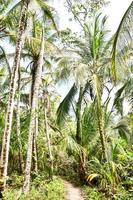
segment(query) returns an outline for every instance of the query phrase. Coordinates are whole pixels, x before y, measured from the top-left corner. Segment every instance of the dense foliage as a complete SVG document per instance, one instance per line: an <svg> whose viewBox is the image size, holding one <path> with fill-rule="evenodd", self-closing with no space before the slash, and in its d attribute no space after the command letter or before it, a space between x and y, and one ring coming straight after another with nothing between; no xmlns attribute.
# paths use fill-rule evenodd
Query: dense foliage
<svg viewBox="0 0 133 200"><path fill-rule="evenodd" d="M1 154L0 161L0 193L4 199L12 200L17 199L61 200L65 199L64 179L70 181L82 187L84 192L84 198L92 200L104 199L129 200L133 198L133 93L132 85L133 81L132 51L133 29L133 1L125 13L121 21L115 34L111 35L106 25L107 21L107 17L101 12L101 8L110 2L101 0L91 1L76 1L66 0L65 5L74 23L78 23L80 28L79 33L76 33L69 29L63 30L58 25L58 20L60 17L52 6L49 1L39 0L23 0L17 1L5 0L1 0L0 15L0 150Z"/></svg>

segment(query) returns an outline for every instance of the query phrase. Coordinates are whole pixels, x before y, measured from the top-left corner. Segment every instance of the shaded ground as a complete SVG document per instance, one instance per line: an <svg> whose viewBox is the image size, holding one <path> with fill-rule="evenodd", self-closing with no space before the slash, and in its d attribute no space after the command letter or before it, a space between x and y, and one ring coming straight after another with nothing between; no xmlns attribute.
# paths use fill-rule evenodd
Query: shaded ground
<svg viewBox="0 0 133 200"><path fill-rule="evenodd" d="M82 193L82 192L81 188L77 187L70 183L66 181L64 182L65 186L66 196L66 200L84 200Z"/></svg>

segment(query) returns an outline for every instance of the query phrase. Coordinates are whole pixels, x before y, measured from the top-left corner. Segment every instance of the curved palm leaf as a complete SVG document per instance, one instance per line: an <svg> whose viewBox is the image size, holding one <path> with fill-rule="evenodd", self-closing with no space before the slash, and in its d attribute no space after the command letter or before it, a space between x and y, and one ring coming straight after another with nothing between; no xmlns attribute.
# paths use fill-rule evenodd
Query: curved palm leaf
<svg viewBox="0 0 133 200"><path fill-rule="evenodd" d="M122 120L112 129L117 129L120 136L122 138L127 142L129 143L131 140L131 134L132 134L129 128L128 122L126 120Z"/></svg>
<svg viewBox="0 0 133 200"><path fill-rule="evenodd" d="M133 33L132 29L133 23L133 2L132 2L123 16L118 28L115 35L112 51L112 76L115 81L117 79L116 68L116 62L117 50L118 45L120 49L122 49L124 44L125 47L125 45L129 45L133 37ZM125 50L123 54L128 52L126 51Z"/></svg>
<svg viewBox="0 0 133 200"><path fill-rule="evenodd" d="M74 97L77 91L77 86L76 88L75 82L72 87L64 99L60 104L57 110L57 124L60 125L62 124L66 116L66 114L67 116L70 110L70 107L72 103Z"/></svg>
<svg viewBox="0 0 133 200"><path fill-rule="evenodd" d="M119 111L122 116L123 114L123 105L122 105L124 100L124 96L122 96L123 93L128 83L127 81L120 89L116 92L114 101L113 106L117 109L118 113Z"/></svg>
<svg viewBox="0 0 133 200"><path fill-rule="evenodd" d="M89 106L87 106L84 110L84 112L82 118L82 145L86 146L90 147L89 146L93 146L94 148L94 142L97 131L96 120L95 107L94 102ZM90 142L94 141L93 142L93 144L88 146L88 140Z"/></svg>

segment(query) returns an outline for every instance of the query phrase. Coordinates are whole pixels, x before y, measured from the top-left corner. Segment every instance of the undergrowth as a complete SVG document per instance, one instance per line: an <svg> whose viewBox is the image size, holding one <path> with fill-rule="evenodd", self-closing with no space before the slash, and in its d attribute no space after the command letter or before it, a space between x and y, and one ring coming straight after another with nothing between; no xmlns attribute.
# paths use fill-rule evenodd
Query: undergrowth
<svg viewBox="0 0 133 200"><path fill-rule="evenodd" d="M32 183L31 188L29 193L25 195L23 194L21 194L21 187L22 177L16 176L14 180L16 182L9 187L3 192L4 198L4 200L18 200L16 199L23 200L64 200L64 187L62 179L58 178L59 177L54 177L52 181L46 180L45 180L43 176L37 176Z"/></svg>
<svg viewBox="0 0 133 200"><path fill-rule="evenodd" d="M108 189L109 190L105 192L104 190L104 192L99 190L99 188L95 187L84 186L83 189L84 194L85 196L85 200L133 200L133 190L132 192L130 191L125 190L124 187L123 188L120 184L116 189L115 193L112 193L112 191Z"/></svg>

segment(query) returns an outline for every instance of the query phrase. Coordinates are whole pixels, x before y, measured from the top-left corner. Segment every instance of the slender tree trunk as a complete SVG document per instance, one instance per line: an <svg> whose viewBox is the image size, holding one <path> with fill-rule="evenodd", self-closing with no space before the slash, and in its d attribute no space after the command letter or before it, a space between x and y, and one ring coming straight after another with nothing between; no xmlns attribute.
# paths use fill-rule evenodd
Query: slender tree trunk
<svg viewBox="0 0 133 200"><path fill-rule="evenodd" d="M80 86L80 88L78 100L76 107L76 118L77 122L76 131L76 139L78 144L81 144L82 128L81 125L81 108L82 104L83 92L83 87Z"/></svg>
<svg viewBox="0 0 133 200"><path fill-rule="evenodd" d="M38 134L38 118L37 114L38 110L36 110L37 112L36 111L35 124L35 129L33 135L33 155L32 159L33 167L32 168L33 172L37 173L38 169L37 158L37 142L36 142Z"/></svg>
<svg viewBox="0 0 133 200"><path fill-rule="evenodd" d="M86 153L84 152L82 152L78 159L79 159L78 164L78 171L80 180L84 185L85 182L86 172L85 168L86 164Z"/></svg>
<svg viewBox="0 0 133 200"><path fill-rule="evenodd" d="M5 120L5 127L4 131L2 144L1 159L1 166L2 164L1 173L2 177L4 181L4 188L6 184L7 169L8 165L9 148L10 144L10 139L12 123L13 113L14 103L14 99L16 87L17 78L19 65L20 65L20 59L23 43L24 39L24 35L26 22L26 13L28 8L29 0L25 0L23 4L19 22L18 35L16 45L16 50L14 59L14 63L13 65L11 78L10 85L8 101L7 110Z"/></svg>
<svg viewBox="0 0 133 200"><path fill-rule="evenodd" d="M28 143L27 148L27 156L26 163L25 174L23 188L23 192L25 193L29 191L30 185L30 177L31 169L32 153L33 139L33 135L35 128L35 122L36 110L37 104L38 92L41 78L41 74L43 62L44 46L44 41L43 34L42 32L42 37L41 41L40 52L36 68L35 79L34 85L33 88L33 92L31 106L30 120L29 129Z"/></svg>
<svg viewBox="0 0 133 200"><path fill-rule="evenodd" d="M101 141L102 151L103 161L107 162L106 161L108 160L107 153L107 148L106 144L107 146L106 140L104 126L103 113L99 111L98 107L97 110L97 114L98 128L100 136Z"/></svg>
<svg viewBox="0 0 133 200"><path fill-rule="evenodd" d="M19 151L19 172L22 173L24 172L24 163L22 151L22 147L20 135L21 131L19 130L21 129L20 124L20 83L21 79L20 76L20 72L18 72L18 83L17 98L17 102L16 117L16 130L18 143Z"/></svg>
<svg viewBox="0 0 133 200"><path fill-rule="evenodd" d="M101 93L101 88L102 88L101 84L99 80L99 77L95 74L93 75L94 79L96 94L97 111L97 119L98 129L100 136L102 151L103 161L107 162L106 161L108 160L107 153L107 146L105 132L104 123L104 119L102 107L101 98L102 94Z"/></svg>
<svg viewBox="0 0 133 200"><path fill-rule="evenodd" d="M32 169L34 173L37 173L38 169L37 160L37 151L36 140L36 136L34 131L33 136L33 148L32 152L33 150L32 157L32 161L33 165Z"/></svg>
<svg viewBox="0 0 133 200"><path fill-rule="evenodd" d="M36 107L35 126L33 134L33 140L32 155L32 171L36 173L37 173L37 167L38 169L37 164L37 146L36 141L38 134L38 99L36 99ZM30 101L30 106L31 108L33 97L34 87L35 81L35 77L37 66L37 64L36 57L32 68L32 82L31 86Z"/></svg>
<svg viewBox="0 0 133 200"><path fill-rule="evenodd" d="M39 133L38 124L38 102L37 105L37 110L35 120L35 130L36 136L37 138Z"/></svg>
<svg viewBox="0 0 133 200"><path fill-rule="evenodd" d="M83 93L84 91L82 86L80 86L80 88L78 100L76 107L76 118L77 122L76 131L76 140L78 144L82 145L82 132L81 117L82 119L81 113L82 103L83 97ZM85 177L85 167L86 159L85 159L86 157L84 153L82 153L82 154L78 156L78 171L79 177L81 182L84 183Z"/></svg>
<svg viewBox="0 0 133 200"><path fill-rule="evenodd" d="M49 153L50 165L50 172L49 174L51 179L53 179L53 158L51 145L49 132L48 123L48 118L47 116L49 108L49 104L48 93L47 91L44 91L44 116L45 120L44 121L45 127L45 131L47 142L48 149Z"/></svg>

